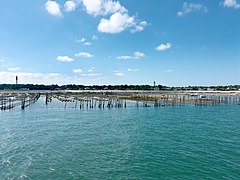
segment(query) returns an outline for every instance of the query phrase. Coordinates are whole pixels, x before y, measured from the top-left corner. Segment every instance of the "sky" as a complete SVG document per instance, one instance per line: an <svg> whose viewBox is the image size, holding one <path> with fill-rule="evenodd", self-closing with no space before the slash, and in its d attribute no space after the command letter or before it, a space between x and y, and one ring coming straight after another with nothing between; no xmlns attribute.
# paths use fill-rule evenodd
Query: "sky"
<svg viewBox="0 0 240 180"><path fill-rule="evenodd" d="M16 75L19 79L20 84L74 84L93 85L142 84L148 84L152 85L154 81L158 84L169 86L190 86L231 85L240 84L240 0L183 0L80 0L40 0L36 1L28 0L11 0L1 0L0 9L0 84L7 83L14 84Z"/></svg>

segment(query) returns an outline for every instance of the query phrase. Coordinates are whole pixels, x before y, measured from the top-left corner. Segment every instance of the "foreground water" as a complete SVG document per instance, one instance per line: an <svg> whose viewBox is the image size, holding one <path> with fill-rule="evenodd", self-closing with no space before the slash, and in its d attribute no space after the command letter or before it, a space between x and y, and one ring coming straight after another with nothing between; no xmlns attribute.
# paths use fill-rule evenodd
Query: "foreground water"
<svg viewBox="0 0 240 180"><path fill-rule="evenodd" d="M52 106L45 107L44 102L41 98L37 103L29 107L25 110L15 109L11 111L0 112L0 179L240 179L240 106L210 106L202 107L192 106L148 108L138 107L132 107L116 109L79 109L69 108L65 109L60 105L56 103Z"/></svg>

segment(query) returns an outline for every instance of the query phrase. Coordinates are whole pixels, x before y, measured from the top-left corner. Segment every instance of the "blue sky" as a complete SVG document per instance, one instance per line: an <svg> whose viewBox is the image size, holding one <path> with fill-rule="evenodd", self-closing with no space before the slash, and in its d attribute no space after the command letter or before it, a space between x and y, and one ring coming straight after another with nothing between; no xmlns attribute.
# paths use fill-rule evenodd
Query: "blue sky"
<svg viewBox="0 0 240 180"><path fill-rule="evenodd" d="M178 0L129 0L121 0L117 1L109 0L40 0L36 1L26 0L14 0L10 2L6 0L2 0L0 7L0 83L14 83L17 74L20 83L47 84L118 84L153 84L153 80L158 84L170 86L205 85L221 85L240 84L240 0L213 0L209 1L197 0L184 1Z"/></svg>

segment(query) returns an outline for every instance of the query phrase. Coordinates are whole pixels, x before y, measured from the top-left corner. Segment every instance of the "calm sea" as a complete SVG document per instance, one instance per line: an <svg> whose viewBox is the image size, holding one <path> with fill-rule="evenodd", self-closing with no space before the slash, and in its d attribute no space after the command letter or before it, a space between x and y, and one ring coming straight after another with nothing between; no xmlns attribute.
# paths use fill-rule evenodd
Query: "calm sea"
<svg viewBox="0 0 240 180"><path fill-rule="evenodd" d="M41 97L38 102L24 110L17 108L10 111L0 112L0 179L100 179L240 179L240 106L213 106L199 107L190 105L178 107L134 107L106 109L83 109L68 107L64 109L64 105L54 101L46 107Z"/></svg>

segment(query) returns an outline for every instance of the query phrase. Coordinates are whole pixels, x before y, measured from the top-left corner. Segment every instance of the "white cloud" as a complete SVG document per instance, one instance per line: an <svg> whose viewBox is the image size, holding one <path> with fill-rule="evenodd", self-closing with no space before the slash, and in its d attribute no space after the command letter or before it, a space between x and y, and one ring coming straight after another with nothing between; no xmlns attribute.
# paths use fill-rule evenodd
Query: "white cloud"
<svg viewBox="0 0 240 180"><path fill-rule="evenodd" d="M99 32L108 33L119 33L125 30L125 29L134 25L134 17L131 17L127 14L116 13L112 15L108 21L108 19L102 18L98 26L98 30Z"/></svg>
<svg viewBox="0 0 240 180"><path fill-rule="evenodd" d="M93 77L102 76L102 74L100 73L90 73L86 74L82 74L79 76L88 77Z"/></svg>
<svg viewBox="0 0 240 180"><path fill-rule="evenodd" d="M91 39L94 40L98 40L98 37L95 35L93 35Z"/></svg>
<svg viewBox="0 0 240 180"><path fill-rule="evenodd" d="M145 56L145 54L141 52L135 51L137 52L134 52L133 56L127 56L129 55L125 56L118 56L117 59L121 59L125 60L130 59L139 59Z"/></svg>
<svg viewBox="0 0 240 180"><path fill-rule="evenodd" d="M10 66L10 64L5 62L5 58L4 57L0 57L0 67L4 68Z"/></svg>
<svg viewBox="0 0 240 180"><path fill-rule="evenodd" d="M91 42L84 42L85 47L86 46L90 46L91 44Z"/></svg>
<svg viewBox="0 0 240 180"><path fill-rule="evenodd" d="M49 0L45 3L45 7L49 14L56 16L61 16L62 14L61 9L60 11L60 6L57 2Z"/></svg>
<svg viewBox="0 0 240 180"><path fill-rule="evenodd" d="M121 72L115 72L114 75L120 77L126 76L125 75L125 74Z"/></svg>
<svg viewBox="0 0 240 180"><path fill-rule="evenodd" d="M176 13L178 14L176 15L180 16L184 16L184 13L180 11Z"/></svg>
<svg viewBox="0 0 240 180"><path fill-rule="evenodd" d="M128 72L136 72L140 70L136 69L128 68Z"/></svg>
<svg viewBox="0 0 240 180"><path fill-rule="evenodd" d="M74 55L77 57L79 57L90 58L95 56L91 54L86 52L81 52Z"/></svg>
<svg viewBox="0 0 240 180"><path fill-rule="evenodd" d="M170 73L174 71L170 69L165 71L166 73Z"/></svg>
<svg viewBox="0 0 240 180"><path fill-rule="evenodd" d="M145 21L143 21L139 23L141 24L139 25L143 26L147 26L147 22Z"/></svg>
<svg viewBox="0 0 240 180"><path fill-rule="evenodd" d="M18 67L14 67L16 68L8 68L8 71L18 71L22 68Z"/></svg>
<svg viewBox="0 0 240 180"><path fill-rule="evenodd" d="M147 26L147 22L145 21L144 21L140 22L140 23L135 25L133 29L131 29L132 34L133 33L143 31L146 26Z"/></svg>
<svg viewBox="0 0 240 180"><path fill-rule="evenodd" d="M136 28L132 29L131 30L132 33L139 32L145 29L144 28L143 26L136 26L134 27Z"/></svg>
<svg viewBox="0 0 240 180"><path fill-rule="evenodd" d="M85 38L80 38L82 39L77 39L76 42L79 43L83 43L87 41Z"/></svg>
<svg viewBox="0 0 240 180"><path fill-rule="evenodd" d="M100 14L102 8L102 4L101 0L83 0L83 4L88 14L97 16L98 15Z"/></svg>
<svg viewBox="0 0 240 180"><path fill-rule="evenodd" d="M16 75L19 77L19 83L24 84L57 84L61 85L66 84L97 84L100 82L100 78L102 78L102 74L88 74L84 76L78 75L71 76L64 74L54 73L56 72L48 73L42 73L22 72L1 72L0 70L0 84L14 84Z"/></svg>
<svg viewBox="0 0 240 180"><path fill-rule="evenodd" d="M86 39L85 38L81 38L80 41L80 42L84 42L82 43L86 42Z"/></svg>
<svg viewBox="0 0 240 180"><path fill-rule="evenodd" d="M225 7L231 7L236 9L240 9L240 4L236 1L238 0L224 0L223 5Z"/></svg>
<svg viewBox="0 0 240 180"><path fill-rule="evenodd" d="M121 4L119 1L111 0L67 0L64 5L64 8L66 12L70 12L75 11L77 7L81 4L85 10L89 15L98 16L105 16L110 15L110 19L102 18L100 21L98 26L98 30L99 32L108 33L119 33L129 28L132 33L143 31L146 26L147 26L147 22L143 21L139 22L140 21L136 20L134 16L130 16L127 9L123 6ZM45 4L45 6L48 12L53 15L58 16L62 16L61 8L59 4L53 0L48 0ZM97 39L97 36L93 36L92 39L95 40Z"/></svg>
<svg viewBox="0 0 240 180"><path fill-rule="evenodd" d="M30 84L34 84L38 83L45 84L54 84L59 83L64 79L62 74L56 73L39 73L21 72L17 72L19 73L13 72L0 72L0 77L3 77L1 78L0 79L0 83L14 83L15 81L15 76L17 75L19 78L19 83Z"/></svg>
<svg viewBox="0 0 240 180"><path fill-rule="evenodd" d="M83 70L79 68L77 69L73 69L74 74L75 73L79 73L83 72Z"/></svg>
<svg viewBox="0 0 240 180"><path fill-rule="evenodd" d="M77 7L78 3L77 2L72 0L67 0L69 1L66 1L64 5L65 11L70 12L75 11Z"/></svg>
<svg viewBox="0 0 240 180"><path fill-rule="evenodd" d="M93 72L95 68L93 67L87 71L90 73Z"/></svg>
<svg viewBox="0 0 240 180"><path fill-rule="evenodd" d="M138 23L134 16L130 16L127 14L122 14L117 12L112 15L111 15L110 19L108 19L102 18L98 26L98 30L99 32L108 33L119 33L129 28L131 28L130 32L131 31L133 33L142 31L147 26L147 22L145 21Z"/></svg>
<svg viewBox="0 0 240 180"><path fill-rule="evenodd" d="M129 59L133 59L133 56L118 56L117 59L121 59L125 60Z"/></svg>
<svg viewBox="0 0 240 180"><path fill-rule="evenodd" d="M121 5L118 1L106 0L83 0L83 5L87 13L91 15L96 16L103 15L103 16L111 14L118 12L123 13L127 12L126 8Z"/></svg>
<svg viewBox="0 0 240 180"><path fill-rule="evenodd" d="M58 56L57 59L58 61L65 62L70 62L74 61L74 59L67 56Z"/></svg>
<svg viewBox="0 0 240 180"><path fill-rule="evenodd" d="M135 52L134 51L134 56L137 60L138 59L145 56L145 54L141 52L137 52L139 51Z"/></svg>
<svg viewBox="0 0 240 180"><path fill-rule="evenodd" d="M79 43L83 43L83 45L88 46L92 45L91 44L91 42L89 42L84 38L80 38L82 39L77 39L76 42Z"/></svg>
<svg viewBox="0 0 240 180"><path fill-rule="evenodd" d="M160 51L164 51L171 48L172 44L171 46L171 43L167 43L165 44L161 44L155 48L155 50Z"/></svg>
<svg viewBox="0 0 240 180"><path fill-rule="evenodd" d="M126 13L127 11L128 10L124 7L117 1L105 0L107 1L102 1L103 3L104 15L110 14L118 12L122 13Z"/></svg>
<svg viewBox="0 0 240 180"><path fill-rule="evenodd" d="M205 6L201 4L190 3L184 2L181 10L178 12L177 13L178 16L184 16L188 14L193 12L197 12L197 11L205 13L208 12L208 8Z"/></svg>

